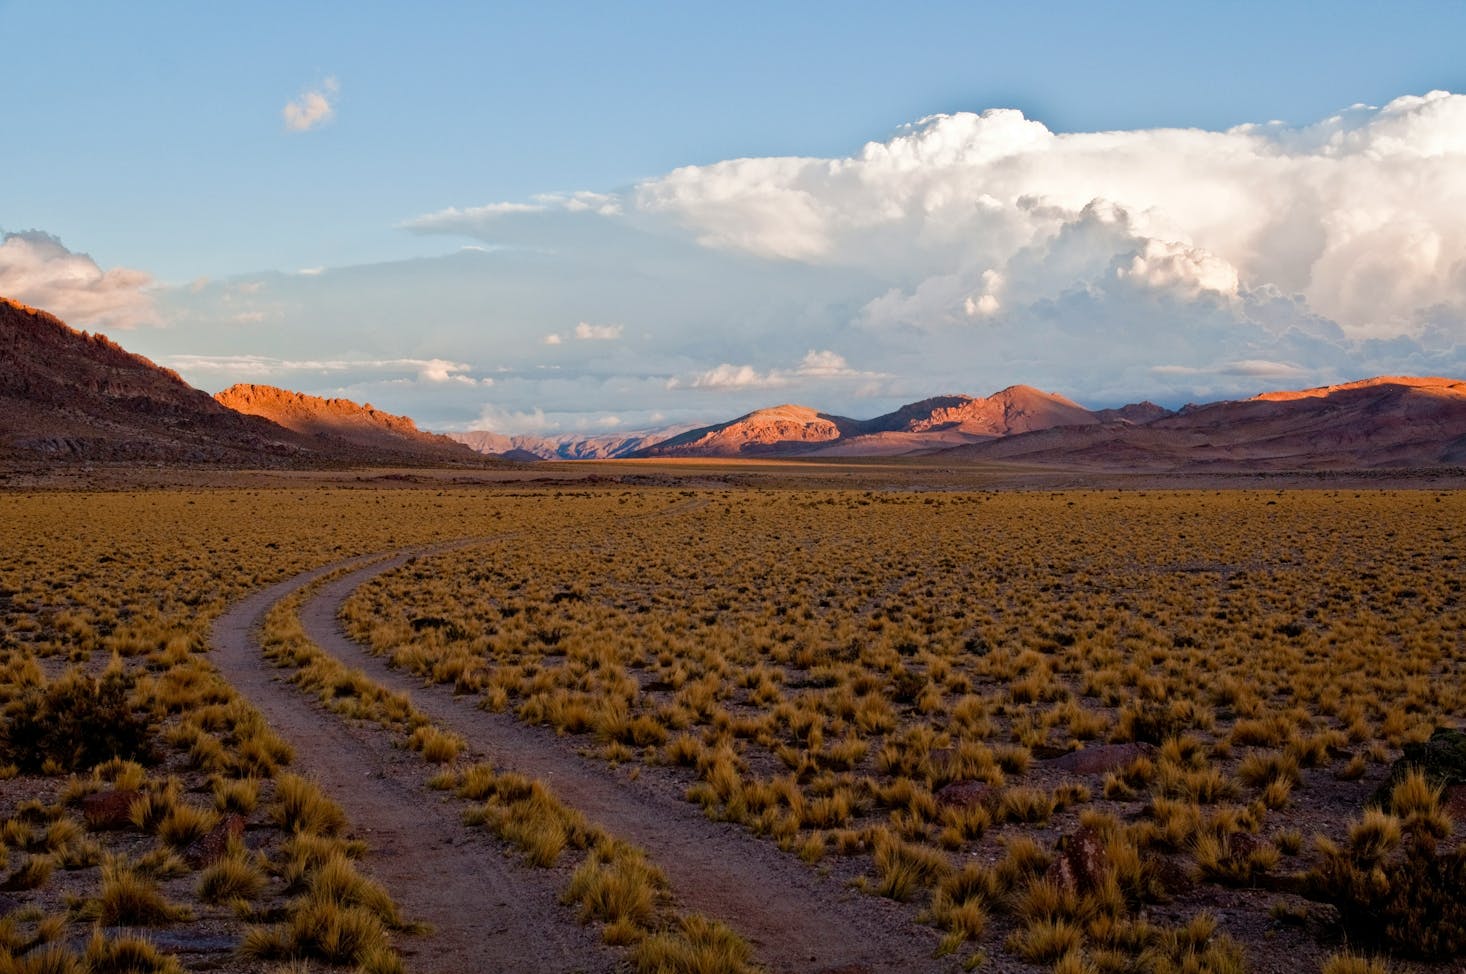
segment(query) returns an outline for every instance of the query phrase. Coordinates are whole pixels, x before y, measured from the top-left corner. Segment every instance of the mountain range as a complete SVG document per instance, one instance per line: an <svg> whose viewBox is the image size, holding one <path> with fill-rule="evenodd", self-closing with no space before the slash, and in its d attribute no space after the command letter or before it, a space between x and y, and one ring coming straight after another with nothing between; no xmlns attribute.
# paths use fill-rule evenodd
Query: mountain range
<svg viewBox="0 0 1466 974"><path fill-rule="evenodd" d="M510 436L484 431L441 435L420 430L412 420L344 399L327 399L262 385L238 385L210 397L176 375L102 337L75 330L45 312L0 297L0 460L202 464L239 467L484 464L510 459L931 457L950 462L1145 471L1319 470L1466 466L1466 382L1447 378L1383 377L1312 389L1263 393L1248 399L1186 406L1175 412L1145 401L1116 409L1091 410L1056 394L1017 384L987 397L944 395L915 402L869 420L851 419L792 403L763 409L711 426L592 436L548 437Z"/></svg>
<svg viewBox="0 0 1466 974"><path fill-rule="evenodd" d="M634 457L787 457L926 456L965 462L979 461L1146 471L1218 469L1296 470L1450 466L1466 463L1466 382L1447 378L1379 377L1351 383L1302 390L1264 393L1246 400L1189 405L1175 412L1146 401L1114 409L1089 410L1061 396L1022 385L1009 387L987 398L954 395L922 400L869 420L856 420L790 404L758 410L730 421L684 432L628 453Z"/></svg>
<svg viewBox="0 0 1466 974"><path fill-rule="evenodd" d="M486 459L447 439L418 432L411 421L337 400L319 400L265 387L237 387L216 398L187 384L181 377L101 336L78 331L46 312L0 297L0 459L11 461L194 464L234 467L289 467L465 463L482 465Z"/></svg>

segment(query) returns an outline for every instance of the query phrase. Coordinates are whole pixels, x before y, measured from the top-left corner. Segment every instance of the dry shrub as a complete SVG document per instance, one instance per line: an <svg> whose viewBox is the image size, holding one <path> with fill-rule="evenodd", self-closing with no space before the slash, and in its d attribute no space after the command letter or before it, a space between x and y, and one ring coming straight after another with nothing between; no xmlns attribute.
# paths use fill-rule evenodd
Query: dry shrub
<svg viewBox="0 0 1466 974"><path fill-rule="evenodd" d="M133 698L137 683L136 677L116 664L96 678L74 669L44 687L28 687L7 705L0 726L0 752L24 772L81 770L114 758L149 763L154 759L155 721Z"/></svg>

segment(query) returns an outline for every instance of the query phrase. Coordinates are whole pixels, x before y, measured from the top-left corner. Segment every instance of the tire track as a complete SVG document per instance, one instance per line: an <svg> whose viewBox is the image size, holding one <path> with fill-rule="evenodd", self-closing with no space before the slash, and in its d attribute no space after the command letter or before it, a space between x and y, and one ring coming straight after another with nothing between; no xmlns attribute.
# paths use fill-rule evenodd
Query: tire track
<svg viewBox="0 0 1466 974"><path fill-rule="evenodd" d="M327 565L301 574L247 597L218 619L211 630L212 661L222 674L296 751L292 767L317 781L345 809L355 833L369 844L366 869L383 884L409 917L432 924L432 934L400 939L399 948L410 970L458 974L490 970L528 974L547 971L612 971L621 957L601 944L594 929L577 924L557 901L561 879L554 871L518 867L501 846L481 829L471 829L460 823L461 805L425 788L425 767L416 757L394 745L388 733L375 725L349 725L285 680L285 672L264 659L258 640L265 613L277 602L332 571L372 561L373 555Z"/></svg>
<svg viewBox="0 0 1466 974"><path fill-rule="evenodd" d="M402 551L330 581L300 608L300 623L319 648L387 688L404 694L439 726L455 731L498 767L543 780L561 800L613 834L639 845L666 875L682 905L726 922L754 945L758 961L777 971L921 972L954 970L956 962L932 959L938 940L935 930L914 923L911 910L893 902L862 894L820 875L736 825L708 820L699 808L681 799L679 785L646 768L633 780L577 753L571 740L475 706L476 699L453 695L450 687L433 685L395 669L344 634L337 617L342 604L360 585L419 556L446 550L446 546L428 551Z"/></svg>

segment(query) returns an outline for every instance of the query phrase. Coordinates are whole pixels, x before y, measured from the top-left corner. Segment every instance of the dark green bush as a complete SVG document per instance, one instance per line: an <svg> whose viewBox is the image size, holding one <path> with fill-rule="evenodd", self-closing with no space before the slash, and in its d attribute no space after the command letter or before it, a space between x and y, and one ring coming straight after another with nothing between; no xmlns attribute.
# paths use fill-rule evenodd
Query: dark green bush
<svg viewBox="0 0 1466 974"><path fill-rule="evenodd" d="M1343 927L1353 935L1369 939L1393 953L1425 959L1452 959L1466 953L1466 846L1440 853L1434 842L1411 835L1398 853L1379 863L1361 862L1345 850L1332 850L1308 877L1310 897L1333 904L1339 911Z"/></svg>
<svg viewBox="0 0 1466 974"><path fill-rule="evenodd" d="M73 669L45 687L30 687L7 706L0 724L0 758L27 772L43 771L49 764L62 773L87 768L115 757L147 763L153 759L154 719L132 700L137 678L119 667L112 667L96 678Z"/></svg>

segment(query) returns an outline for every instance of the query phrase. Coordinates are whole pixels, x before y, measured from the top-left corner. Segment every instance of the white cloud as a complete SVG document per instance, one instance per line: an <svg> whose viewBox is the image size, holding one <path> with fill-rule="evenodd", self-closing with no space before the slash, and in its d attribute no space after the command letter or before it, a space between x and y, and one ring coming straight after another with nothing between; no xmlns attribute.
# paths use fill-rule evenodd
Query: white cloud
<svg viewBox="0 0 1466 974"><path fill-rule="evenodd" d="M1173 365L1154 366L1150 371L1156 375L1169 376L1213 376L1217 375L1262 378L1281 380L1292 380L1307 376L1308 370L1292 364L1262 360L1240 360L1202 367Z"/></svg>
<svg viewBox="0 0 1466 974"><path fill-rule="evenodd" d="M176 354L162 358L164 364L183 373L225 374L237 377L252 377L263 378L303 373L412 373L417 381L425 383L456 383L470 385L493 385L492 378L479 379L467 374L472 369L470 365L437 358L429 359L406 358L390 359L285 359L259 355L212 355Z"/></svg>
<svg viewBox="0 0 1466 974"><path fill-rule="evenodd" d="M548 208L542 204L529 204L509 202L499 202L481 206L465 208L450 207L408 220L400 224L400 228L423 232L469 232L506 215L542 212Z"/></svg>
<svg viewBox="0 0 1466 974"><path fill-rule="evenodd" d="M1176 288L1192 298L1207 290L1229 298L1237 295L1238 273L1234 266L1202 249L1173 242L1151 239L1145 241L1142 250L1133 256L1128 263L1116 268L1117 277L1143 283L1157 289Z"/></svg>
<svg viewBox="0 0 1466 974"><path fill-rule="evenodd" d="M853 374L844 357L830 350L811 350L804 356L797 371L799 375L814 376L845 376Z"/></svg>
<svg viewBox="0 0 1466 974"><path fill-rule="evenodd" d="M433 350L460 360L491 362L498 408L565 429L597 421L612 407L628 423L658 412L701 425L782 400L845 415L869 416L942 391L981 394L1021 381L1100 407L1146 397L1169 405L1393 373L1460 375L1466 368L1466 151L1466 96L1433 94L1352 108L1308 127L1271 123L1218 132L1179 129L1059 134L1014 111L934 116L839 158L745 159L679 169L620 192L531 194L506 204L454 199L405 226L494 252L336 269L322 276L259 275L267 289L250 296L217 281L197 293L160 289L157 298L196 352L249 348L292 360L399 359L422 352L401 322L420 320L422 294L433 295ZM472 423L485 395L460 379L432 382L418 365L362 371L373 396L393 379L396 410L430 422ZM267 311L242 346L232 315ZM577 334L582 321L590 330L625 322L619 342ZM282 384L346 383L351 375L332 373Z"/></svg>
<svg viewBox="0 0 1466 974"><path fill-rule="evenodd" d="M622 203L620 195L587 191L580 191L568 194L556 193L539 194L533 197L540 208L559 208L571 213L589 212L604 216L614 216L622 213ZM499 204L499 206L512 206L515 204Z"/></svg>
<svg viewBox="0 0 1466 974"><path fill-rule="evenodd" d="M618 324L597 325L582 321L577 324L574 331L575 339L583 341L612 341L617 340L622 336L623 326Z"/></svg>
<svg viewBox="0 0 1466 974"><path fill-rule="evenodd" d="M539 407L523 411L504 408L495 404L484 404L476 421L467 428L496 431L505 431L516 434L531 434L548 432L560 429L560 424L554 419L546 415L545 411Z"/></svg>
<svg viewBox="0 0 1466 974"><path fill-rule="evenodd" d="M117 267L104 272L89 255L68 250L57 237L35 230L4 234L0 239L0 293L47 311L78 328L131 328L162 323L149 290L153 279L143 271Z"/></svg>
<svg viewBox="0 0 1466 974"><path fill-rule="evenodd" d="M555 213L590 214L605 217L615 217L623 214L623 201L618 194L581 191L570 193L544 193L533 196L531 202L500 201L466 208L449 207L406 220L399 224L401 228L423 233L457 233L471 235L497 230L504 218L532 214L551 214Z"/></svg>
<svg viewBox="0 0 1466 974"><path fill-rule="evenodd" d="M777 370L761 373L749 365L736 365L724 363L694 376L690 381L681 384L678 379L669 380L669 388L674 388L684 384L691 388L714 390L762 388L760 389L777 388L788 384L787 376Z"/></svg>
<svg viewBox="0 0 1466 974"><path fill-rule="evenodd" d="M293 132L306 132L325 124L334 117L335 104L339 94L339 84L335 76L326 78L318 87L304 91L295 99L287 103L282 110L282 117L286 128Z"/></svg>
<svg viewBox="0 0 1466 974"><path fill-rule="evenodd" d="M1466 128L1466 95L1435 92L1395 100L1381 109L1360 107L1306 128L1244 126L1223 133L1181 129L1058 134L1010 109L932 116L847 158L756 158L685 167L636 187L636 209L672 221L704 245L773 259L893 271L904 279L895 292L911 298L932 281L950 304L937 318L994 316L1008 302L980 285L983 272L1003 273L1012 258L1054 236L1093 206L1125 213L1124 249L1090 255L1133 284L1215 296L1268 285L1303 295L1311 307L1359 337L1411 334L1423 308L1466 303ZM1078 284L1059 263L1042 276L1048 294Z"/></svg>
<svg viewBox="0 0 1466 974"><path fill-rule="evenodd" d="M797 384L800 380L857 379L865 380L885 377L879 373L859 371L851 368L844 357L833 351L810 349L795 368L760 371L751 365L723 363L711 369L694 374L689 377L675 377L667 381L666 389L688 388L708 390L761 389L777 389Z"/></svg>

